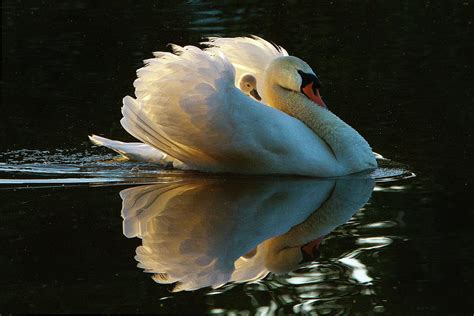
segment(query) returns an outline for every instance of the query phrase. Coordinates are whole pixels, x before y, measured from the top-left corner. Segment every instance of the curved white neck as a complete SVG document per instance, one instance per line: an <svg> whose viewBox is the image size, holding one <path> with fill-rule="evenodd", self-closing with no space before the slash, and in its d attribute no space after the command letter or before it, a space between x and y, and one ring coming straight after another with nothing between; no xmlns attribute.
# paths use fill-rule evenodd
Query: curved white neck
<svg viewBox="0 0 474 316"><path fill-rule="evenodd" d="M265 97L270 105L281 110L305 123L311 129L323 140L328 144L334 154L335 158L342 168L351 173L373 168L377 167L375 158L369 145L365 139L354 129L335 115L330 111L322 107L315 104L301 93L285 89L276 84L265 86Z"/></svg>

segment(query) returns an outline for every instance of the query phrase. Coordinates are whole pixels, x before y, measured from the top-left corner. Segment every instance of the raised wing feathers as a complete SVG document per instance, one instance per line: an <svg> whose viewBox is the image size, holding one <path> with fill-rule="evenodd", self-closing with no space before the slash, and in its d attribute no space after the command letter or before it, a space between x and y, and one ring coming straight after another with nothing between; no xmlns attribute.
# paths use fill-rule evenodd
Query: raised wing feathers
<svg viewBox="0 0 474 316"><path fill-rule="evenodd" d="M193 46L180 47L172 46L175 54L162 52L154 52L155 58L145 60L145 66L137 71L138 79L134 81L136 100L128 96L124 98L122 111L123 117L121 121L124 128L135 137L190 165L215 165L215 157L211 154L220 152L216 142L225 139L226 133L231 133L229 126L233 125L231 95L240 92L234 85L235 72L232 65L223 54L218 52L212 53L203 51ZM248 98L247 102L253 102Z"/></svg>
<svg viewBox="0 0 474 316"><path fill-rule="evenodd" d="M222 52L233 65L236 70L236 85L243 74L249 73L254 75L259 83L263 82L263 74L266 67L272 59L282 56L288 56L287 52L283 47L275 45L257 36L248 37L226 38L212 37L208 38L208 41L201 43L208 46L207 51L214 52Z"/></svg>

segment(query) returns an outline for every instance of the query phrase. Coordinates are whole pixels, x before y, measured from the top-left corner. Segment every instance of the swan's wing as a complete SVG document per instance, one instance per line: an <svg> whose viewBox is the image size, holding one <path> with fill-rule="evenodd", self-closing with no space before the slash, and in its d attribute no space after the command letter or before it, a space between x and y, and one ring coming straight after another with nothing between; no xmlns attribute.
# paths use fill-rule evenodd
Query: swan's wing
<svg viewBox="0 0 474 316"><path fill-rule="evenodd" d="M213 52L221 51L231 62L236 70L236 85L243 74L248 73L253 74L257 80L257 85L263 82L263 74L266 67L271 60L277 57L284 56L288 56L287 52L283 47L275 45L257 36L250 37L224 38L214 37L210 37L207 42L203 42L202 44L209 46L208 51ZM261 91L258 92L262 95Z"/></svg>
<svg viewBox="0 0 474 316"><path fill-rule="evenodd" d="M147 144L134 142L135 143L127 143L119 141L109 139L96 135L90 135L89 138L92 143L98 146L103 146L113 150L129 160L136 161L151 162L160 164L165 165L171 164L176 160L155 148Z"/></svg>
<svg viewBox="0 0 474 316"><path fill-rule="evenodd" d="M146 65L137 71L138 79L134 81L136 99L126 96L123 101L121 124L129 133L141 141L152 146L184 163L188 168L202 171L219 172L306 174L308 169L324 174L324 170L328 169L326 162L331 160L331 154L326 145L302 122L280 111L258 102L243 94L234 84L235 73L234 68L224 54L218 51L214 54L189 45L183 48L174 46L176 54L160 52L155 53L156 57L145 61Z"/></svg>
<svg viewBox="0 0 474 316"><path fill-rule="evenodd" d="M206 164L213 164L215 159L212 155L215 138L225 136L230 123L227 117L223 112L227 112L234 105L229 103L228 91L234 89L234 70L231 64L222 56L212 56L195 47L188 46L183 48L174 47L179 55L162 52L153 53L157 57L145 61L145 66L137 71L138 79L134 82L136 99L128 96L124 98L122 110L123 118L121 122L123 127L136 138L184 162L193 162L199 165Z"/></svg>

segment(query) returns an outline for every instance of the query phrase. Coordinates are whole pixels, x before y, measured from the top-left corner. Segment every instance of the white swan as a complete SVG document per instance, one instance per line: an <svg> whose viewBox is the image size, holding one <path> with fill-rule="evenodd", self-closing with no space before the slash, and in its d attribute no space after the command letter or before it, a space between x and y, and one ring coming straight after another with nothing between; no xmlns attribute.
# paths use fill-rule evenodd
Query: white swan
<svg viewBox="0 0 474 316"><path fill-rule="evenodd" d="M123 101L121 124L131 135L159 151L154 161L160 161L166 152L165 160L178 167L208 172L227 172L253 174L290 174L325 177L345 175L377 167L377 163L370 147L361 135L327 109L319 94L319 79L310 67L299 58L287 55L286 51L259 38L213 39L207 43L212 46L207 51L191 46L181 47L173 46L175 54L157 51L154 58L145 61L146 66L137 71L138 79L134 82L136 99L126 96ZM268 106L245 95L236 87L238 79L246 72L256 77L259 95ZM112 141L91 136L92 140L122 153L143 160L150 160L132 147L116 149Z"/></svg>
<svg viewBox="0 0 474 316"><path fill-rule="evenodd" d="M293 270L306 260L313 260L318 251L319 243L324 236L351 218L353 214L368 201L374 185L374 180L369 178L326 180L299 178L270 179L266 178L254 179L184 178L177 182L140 186L124 190L120 193L122 200L123 232L128 237L140 237L143 244L137 248L135 258L146 272L154 273L154 280L159 283L175 283L175 291L196 289L209 286L216 288L228 282L245 282L263 278L270 272L281 273Z"/></svg>

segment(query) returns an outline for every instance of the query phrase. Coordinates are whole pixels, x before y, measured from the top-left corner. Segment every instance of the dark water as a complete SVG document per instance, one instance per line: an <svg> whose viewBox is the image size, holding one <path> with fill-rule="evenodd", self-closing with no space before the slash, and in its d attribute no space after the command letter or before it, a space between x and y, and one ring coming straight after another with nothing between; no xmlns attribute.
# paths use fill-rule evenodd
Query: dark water
<svg viewBox="0 0 474 316"><path fill-rule="evenodd" d="M394 314L472 314L474 310L473 172L471 164L473 160L473 1L365 1L310 3L300 1L272 2L190 2L72 1L66 3L39 1L2 1L2 104L0 118L0 178L4 179L0 188L0 272L0 310L23 312L124 312L282 314L292 313L351 314L381 313ZM322 94L332 110L364 135L374 150L404 166L389 164L377 174L342 180L320 180L277 178L206 177L169 170L160 170L148 165L111 161L116 156L90 145L86 135L96 133L131 142L132 138L119 125L122 96L133 93L135 71L155 50L166 50L166 43L197 44L205 35L237 36L255 34L279 44L317 69L325 86ZM277 275L261 262L255 265L253 282L229 283L214 290L207 287L193 291L171 292L173 285L158 284L136 264L136 248L145 243L153 255L137 258L152 264L167 262L175 279L181 276L179 290L187 284L183 275L209 277L193 286L225 284L237 258L244 256L250 261L270 257L292 231L302 231L297 248L322 239L319 249L299 268L282 259L288 271ZM120 191L133 187L123 202L156 201L141 220L155 223L142 239L123 236ZM343 204L332 209L322 202L332 200ZM372 178L378 178L368 203L364 204L374 184ZM170 250L182 241L182 253ZM213 266L204 272L198 268L206 264ZM418 176L406 179L407 170ZM351 207L343 205L358 198ZM323 216L330 209L335 216Z"/></svg>

